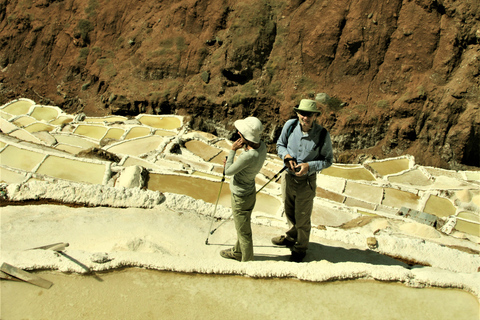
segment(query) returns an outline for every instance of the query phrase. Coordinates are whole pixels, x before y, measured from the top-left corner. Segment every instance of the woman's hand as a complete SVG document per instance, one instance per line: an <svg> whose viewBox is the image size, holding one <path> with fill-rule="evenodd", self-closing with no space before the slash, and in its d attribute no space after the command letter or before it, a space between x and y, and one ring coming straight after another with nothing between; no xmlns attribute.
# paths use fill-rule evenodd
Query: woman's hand
<svg viewBox="0 0 480 320"><path fill-rule="evenodd" d="M242 142L242 138L239 138L239 139L235 141L232 145L232 150L236 151L241 148L243 147L244 143Z"/></svg>

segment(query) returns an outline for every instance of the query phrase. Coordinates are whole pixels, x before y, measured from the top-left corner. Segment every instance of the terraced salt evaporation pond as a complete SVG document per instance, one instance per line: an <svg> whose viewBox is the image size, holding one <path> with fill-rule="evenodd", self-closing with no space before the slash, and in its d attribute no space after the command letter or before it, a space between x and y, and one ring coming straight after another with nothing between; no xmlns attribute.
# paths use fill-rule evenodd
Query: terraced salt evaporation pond
<svg viewBox="0 0 480 320"><path fill-rule="evenodd" d="M105 135L108 129L106 127L98 125L81 125L77 126L74 132L76 134L82 136L84 136L98 140L102 139Z"/></svg>
<svg viewBox="0 0 480 320"><path fill-rule="evenodd" d="M330 176L335 177L346 179L356 180L375 181L375 178L372 173L363 167L353 166L347 166L335 165L323 170L322 169L322 174Z"/></svg>
<svg viewBox="0 0 480 320"><path fill-rule="evenodd" d="M33 123L36 122L36 119L30 116L21 116L17 118L13 122L14 124L19 127L23 127Z"/></svg>
<svg viewBox="0 0 480 320"><path fill-rule="evenodd" d="M34 102L29 100L19 100L9 104L2 109L2 111L12 115L24 115L28 113L30 108L34 105Z"/></svg>
<svg viewBox="0 0 480 320"><path fill-rule="evenodd" d="M54 107L44 106L35 106L30 116L40 121L50 121L56 119L59 114L62 111L59 109Z"/></svg>
<svg viewBox="0 0 480 320"><path fill-rule="evenodd" d="M8 145L6 148L1 151L0 156L1 164L14 168L26 171L31 171L45 158L44 154L24 149L18 148L17 147Z"/></svg>
<svg viewBox="0 0 480 320"><path fill-rule="evenodd" d="M417 209L441 217L447 217L456 214L457 209L451 200L433 195L423 200L419 195L411 192L383 186L370 185L369 182L375 179L373 174L363 166L355 165L336 165L322 171L318 182L321 186L317 190L317 196L340 204L363 209L374 210L378 204L395 208L406 207ZM28 172L33 172L71 181L102 184L107 167L105 163L92 163L21 148L11 145L6 145L0 153L1 165ZM215 204L220 186L221 165L213 168L217 175L197 171L190 175L165 175L152 173L148 188L152 190L183 194ZM164 141L165 137L156 134L116 143L106 147L108 151L125 155L138 156L159 147ZM95 140L89 141L87 137L74 136L61 133L54 135L59 143L55 148L73 153L96 145ZM313 210L314 214L313 219L317 224L337 225L343 222L342 212L316 205ZM216 159L222 163L227 152L193 140L188 143L190 151L209 159L211 164ZM456 229L480 237L480 231L477 213L466 211L458 215L458 224ZM279 198L262 192L257 197L256 211L267 213L276 217L281 205ZM411 172L406 158L381 161L380 171L385 174L399 174L397 178ZM24 181L24 177L6 168L1 168L2 181L16 183ZM218 203L229 209L230 205L229 176L227 178ZM256 179L258 188L269 181L260 175ZM272 183L264 190L277 192L278 184ZM275 167L263 172L270 178L279 167ZM337 179L332 184L322 185L328 176ZM415 175L422 173L418 169ZM371 167L376 167L372 162ZM426 185L424 180L421 184ZM144 166L149 167L146 162ZM203 169L208 170L209 166Z"/></svg>
<svg viewBox="0 0 480 320"><path fill-rule="evenodd" d="M109 152L128 155L137 156L148 152L149 151L157 149L158 147L165 140L160 136L155 135L151 136L145 136L143 137L110 146L106 148Z"/></svg>
<svg viewBox="0 0 480 320"><path fill-rule="evenodd" d="M457 221L455 228L460 231L470 234L475 235L480 237L480 220L479 216L472 212L469 212L463 211L458 214L459 219ZM474 221L477 223L472 223L467 221Z"/></svg>
<svg viewBox="0 0 480 320"><path fill-rule="evenodd" d="M177 117L171 116L157 117L144 114L137 119L143 124L154 128L159 128L167 130L171 130L181 128L182 124L181 120Z"/></svg>
<svg viewBox="0 0 480 320"><path fill-rule="evenodd" d="M37 173L46 175L62 179L80 182L96 184L102 184L104 175L105 175L106 166L102 164L92 163L86 162L54 156L49 156L42 164L37 171ZM84 174L89 171L88 175Z"/></svg>
<svg viewBox="0 0 480 320"><path fill-rule="evenodd" d="M348 281L324 283L308 282L290 279L256 279L237 276L226 276L176 273L141 269L127 269L90 276L70 275L51 272L42 272L37 274L55 284L48 290L25 283L1 281L1 296L2 318L9 319L173 319L291 319L293 314L295 319L397 319L476 320L479 316L479 304L474 296L462 290L430 288L416 289L397 284L368 281ZM295 292L287 296L286 292Z"/></svg>
<svg viewBox="0 0 480 320"><path fill-rule="evenodd" d="M163 192L168 192L187 195L195 199L211 203L215 203L220 191L220 179L218 176L218 181L213 181L205 179L194 177L180 175L158 174L150 174L148 184L148 189ZM264 193L258 193L256 205L254 210L267 213L275 214L281 207L281 202L276 198ZM230 191L228 183L224 183L219 197L218 204L230 208Z"/></svg>
<svg viewBox="0 0 480 320"><path fill-rule="evenodd" d="M44 131L48 132L52 131L55 127L51 125L39 122L35 122L37 123L33 123L25 127L24 129L29 132L39 132Z"/></svg>

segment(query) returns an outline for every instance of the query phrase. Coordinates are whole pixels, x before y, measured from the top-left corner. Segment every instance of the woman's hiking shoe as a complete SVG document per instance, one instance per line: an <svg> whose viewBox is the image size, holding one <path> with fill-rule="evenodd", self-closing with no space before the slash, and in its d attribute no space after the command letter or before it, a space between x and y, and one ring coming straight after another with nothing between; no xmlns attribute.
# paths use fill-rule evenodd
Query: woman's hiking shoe
<svg viewBox="0 0 480 320"><path fill-rule="evenodd" d="M232 248L228 249L227 249L220 251L220 255L224 258L238 260L236 261L240 261L242 260L242 256L234 253L234 249Z"/></svg>
<svg viewBox="0 0 480 320"><path fill-rule="evenodd" d="M283 235L281 236L275 237L271 239L271 241L274 245L291 247L294 246L295 242L295 240L290 240L286 238L287 237Z"/></svg>

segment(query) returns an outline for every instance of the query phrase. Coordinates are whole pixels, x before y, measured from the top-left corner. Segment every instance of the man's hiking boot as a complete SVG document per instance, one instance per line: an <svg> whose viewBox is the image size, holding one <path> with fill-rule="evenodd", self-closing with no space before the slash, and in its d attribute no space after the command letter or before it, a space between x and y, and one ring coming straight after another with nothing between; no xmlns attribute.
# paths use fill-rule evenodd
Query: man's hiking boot
<svg viewBox="0 0 480 320"><path fill-rule="evenodd" d="M302 262L307 253L303 252L299 252L291 250L291 256L289 260L289 261L294 262Z"/></svg>
<svg viewBox="0 0 480 320"><path fill-rule="evenodd" d="M295 243L295 240L290 240L286 238L287 237L283 235L281 236L275 237L271 239L272 243L275 245L282 246L293 247Z"/></svg>
<svg viewBox="0 0 480 320"><path fill-rule="evenodd" d="M228 249L227 249L220 251L220 255L224 258L238 260L236 261L240 261L242 260L242 256L234 253L234 249L232 248Z"/></svg>

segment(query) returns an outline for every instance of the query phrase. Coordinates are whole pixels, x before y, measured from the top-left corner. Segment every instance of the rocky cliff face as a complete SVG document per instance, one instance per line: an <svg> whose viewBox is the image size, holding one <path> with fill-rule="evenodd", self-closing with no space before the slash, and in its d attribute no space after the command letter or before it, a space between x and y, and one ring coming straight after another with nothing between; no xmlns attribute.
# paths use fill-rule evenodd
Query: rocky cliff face
<svg viewBox="0 0 480 320"><path fill-rule="evenodd" d="M190 126L224 136L229 134L236 119L252 115L259 117L266 124L264 138L272 151L284 121L292 116L292 108L302 98L317 98L322 101L323 114L318 120L331 132L337 162L355 162L367 157L382 158L405 154L414 154L417 163L453 169L468 166L480 167L480 2L476 0L393 0L279 1L149 0L127 1L87 0L0 0L0 104L18 97L27 97L44 104L57 105L69 112L83 112L90 116L110 114L135 115L139 113L174 113L189 116Z"/></svg>

